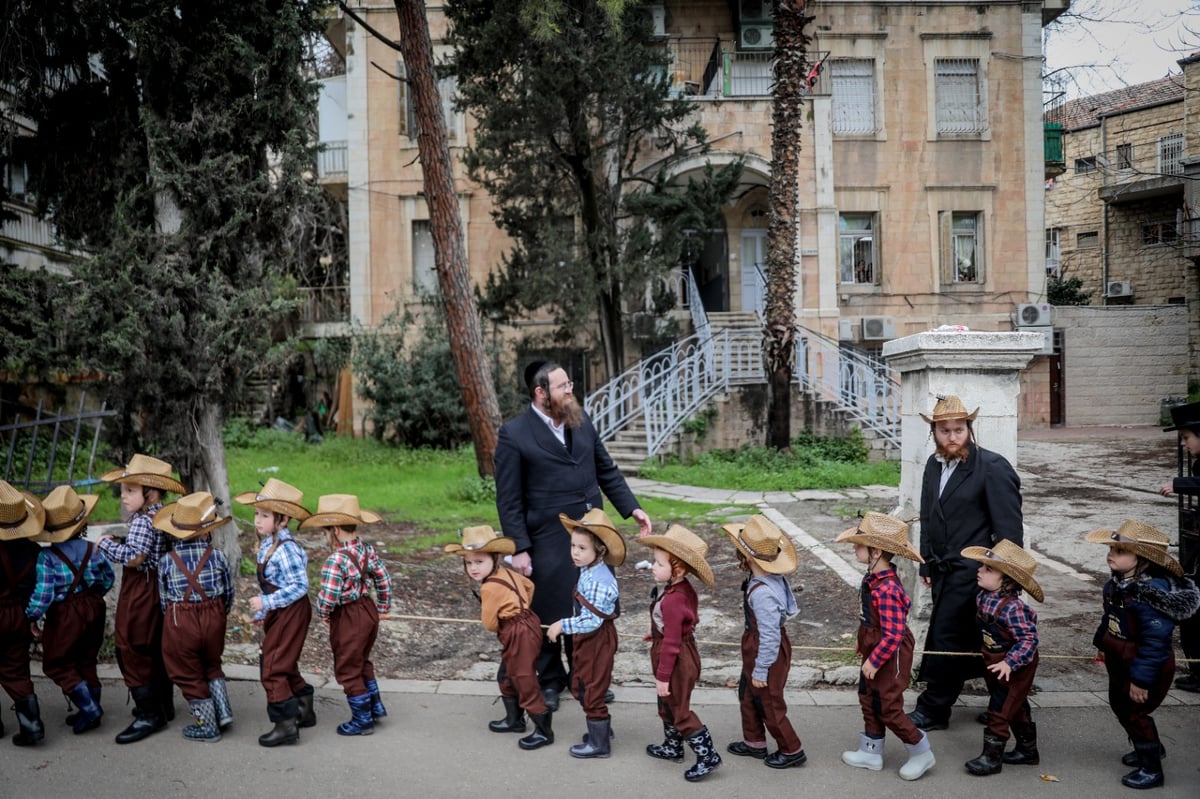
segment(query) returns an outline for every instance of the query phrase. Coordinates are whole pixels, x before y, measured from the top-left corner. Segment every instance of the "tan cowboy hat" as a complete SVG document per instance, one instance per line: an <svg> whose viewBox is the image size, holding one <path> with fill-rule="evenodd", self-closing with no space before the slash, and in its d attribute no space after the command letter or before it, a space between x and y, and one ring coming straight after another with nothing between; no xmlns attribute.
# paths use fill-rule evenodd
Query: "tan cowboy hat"
<svg viewBox="0 0 1200 799"><path fill-rule="evenodd" d="M961 553L963 557L981 562L1006 575L1019 584L1033 598L1039 602L1044 602L1043 590L1032 574L1038 566L1033 556L1021 547L1008 539L1001 539L991 547L973 546L963 549Z"/></svg>
<svg viewBox="0 0 1200 799"><path fill-rule="evenodd" d="M258 492L244 492L234 496L234 501L284 515L300 521L307 519L312 514L303 507L303 493L294 487L276 478L269 478Z"/></svg>
<svg viewBox="0 0 1200 799"><path fill-rule="evenodd" d="M18 490L5 481L0 480L0 542L36 536L42 531L45 514L41 502L33 495L27 492Z"/></svg>
<svg viewBox="0 0 1200 799"><path fill-rule="evenodd" d="M98 495L92 494L78 495L70 485L63 485L55 488L42 502L45 514L43 531L33 539L38 542L57 543L71 539L85 526L99 499Z"/></svg>
<svg viewBox="0 0 1200 799"><path fill-rule="evenodd" d="M679 524L671 524L663 535L650 535L637 538L636 542L644 546L661 549L676 557L686 565L689 570L710 587L714 586L714 577L711 569L705 558L709 547L699 536Z"/></svg>
<svg viewBox="0 0 1200 799"><path fill-rule="evenodd" d="M1100 543L1130 551L1166 569L1176 576L1182 576L1183 572L1181 565L1168 552L1169 539L1167 535L1140 521L1125 520L1117 530L1097 529L1086 534L1085 541L1093 543Z"/></svg>
<svg viewBox="0 0 1200 799"><path fill-rule="evenodd" d="M964 405L959 397L955 395L944 396L939 394L933 410L932 418L923 414L918 414L928 423L933 424L940 421L961 420L971 421L975 419L979 411L979 407L968 414Z"/></svg>
<svg viewBox="0 0 1200 799"><path fill-rule="evenodd" d="M502 536L491 527L486 525L466 527L461 530L462 542L444 545L444 552L462 555L474 553L498 553L504 555L510 555L515 552L516 544L514 539Z"/></svg>
<svg viewBox="0 0 1200 799"><path fill-rule="evenodd" d="M332 494L319 497L317 512L301 522L298 529L310 529L328 527L338 527L377 523L383 519L380 515L371 511L360 509L357 495Z"/></svg>
<svg viewBox="0 0 1200 799"><path fill-rule="evenodd" d="M594 508L586 513L580 520L574 520L566 514L560 513L559 518L562 525L569 532L580 530L587 531L598 537L607 550L603 561L611 566L619 566L624 562L626 555L626 546L623 538L616 529L607 514L599 508Z"/></svg>
<svg viewBox="0 0 1200 799"><path fill-rule="evenodd" d="M753 559L756 564L769 574L789 574L797 569L797 554L794 544L782 530L763 515L753 515L743 524L727 524L722 527L736 548L745 556Z"/></svg>
<svg viewBox="0 0 1200 799"><path fill-rule="evenodd" d="M908 539L909 526L902 521L894 517L879 512L866 512L856 527L848 528L836 537L835 542L852 543L877 548L889 553L901 556L924 564L923 558L911 545Z"/></svg>
<svg viewBox="0 0 1200 799"><path fill-rule="evenodd" d="M186 495L186 488L171 476L172 468L169 463L143 454L135 454L124 468L111 471L99 476L102 481L123 484L130 483Z"/></svg>
<svg viewBox="0 0 1200 799"><path fill-rule="evenodd" d="M181 540L189 540L206 534L230 521L230 516L222 517L218 512L218 501L208 492L196 492L182 497L177 501L161 508L153 518L153 526Z"/></svg>

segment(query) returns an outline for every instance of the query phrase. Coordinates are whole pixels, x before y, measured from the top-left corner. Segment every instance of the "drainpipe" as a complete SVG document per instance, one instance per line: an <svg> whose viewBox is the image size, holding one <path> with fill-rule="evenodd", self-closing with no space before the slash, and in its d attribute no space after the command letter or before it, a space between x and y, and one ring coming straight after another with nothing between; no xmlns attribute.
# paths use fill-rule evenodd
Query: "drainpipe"
<svg viewBox="0 0 1200 799"><path fill-rule="evenodd" d="M1109 279L1109 227L1108 223L1109 203L1103 202L1101 223L1102 259L1102 276L1101 287L1104 304L1108 304L1107 288ZM1100 120L1101 124L1101 153L1105 161L1102 183L1107 179L1107 116L1102 116Z"/></svg>

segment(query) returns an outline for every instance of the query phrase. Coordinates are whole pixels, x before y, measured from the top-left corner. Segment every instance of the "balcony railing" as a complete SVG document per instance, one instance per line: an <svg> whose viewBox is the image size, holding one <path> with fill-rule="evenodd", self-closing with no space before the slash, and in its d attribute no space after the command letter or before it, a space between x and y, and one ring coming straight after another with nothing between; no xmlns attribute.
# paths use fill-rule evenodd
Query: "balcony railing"
<svg viewBox="0 0 1200 799"><path fill-rule="evenodd" d="M322 179L343 178L348 175L348 145L346 140L321 142L317 157L318 177Z"/></svg>
<svg viewBox="0 0 1200 799"><path fill-rule="evenodd" d="M667 57L664 68L673 96L706 99L738 97L770 97L772 92L773 72L773 53L772 49L756 50L739 50L734 39L707 38L671 38L663 42ZM828 93L827 80L821 70L814 70L808 92L816 94ZM824 53L809 53L811 63L820 62Z"/></svg>
<svg viewBox="0 0 1200 799"><path fill-rule="evenodd" d="M306 324L349 322L350 317L349 309L350 305L349 290L348 286L327 286L323 287L303 287L299 289L304 300L301 310L301 321Z"/></svg>

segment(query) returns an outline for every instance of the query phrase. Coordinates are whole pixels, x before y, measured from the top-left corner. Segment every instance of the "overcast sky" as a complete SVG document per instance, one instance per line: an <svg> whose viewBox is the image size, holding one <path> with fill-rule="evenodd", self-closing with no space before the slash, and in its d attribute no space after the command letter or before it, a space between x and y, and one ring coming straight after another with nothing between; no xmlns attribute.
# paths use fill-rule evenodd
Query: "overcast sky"
<svg viewBox="0 0 1200 799"><path fill-rule="evenodd" d="M1181 71L1176 60L1200 49L1200 0L1072 0L1070 11L1046 30L1044 42L1047 74L1058 69L1057 77L1068 77L1061 88L1067 92L1067 99L1094 94L1156 79Z"/></svg>

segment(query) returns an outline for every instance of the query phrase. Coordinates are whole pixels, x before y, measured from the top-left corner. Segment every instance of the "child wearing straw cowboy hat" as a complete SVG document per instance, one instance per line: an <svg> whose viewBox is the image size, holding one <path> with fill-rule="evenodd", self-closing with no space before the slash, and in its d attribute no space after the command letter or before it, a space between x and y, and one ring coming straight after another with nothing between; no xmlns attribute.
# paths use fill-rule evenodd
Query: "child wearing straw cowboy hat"
<svg viewBox="0 0 1200 799"><path fill-rule="evenodd" d="M157 571L162 555L169 549L165 536L153 526L152 520L159 510L167 493L187 494L185 487L173 477L170 463L142 454L135 454L124 467L102 474L100 480L120 484L122 511L129 515L128 535L121 542L106 534L98 540L99 549L111 563L123 567L114 621L117 662L135 703L134 721L116 736L116 743L123 744L139 741L160 730L174 717L173 687L167 677L162 655L163 616L161 612Z"/></svg>
<svg viewBox="0 0 1200 799"><path fill-rule="evenodd" d="M195 722L184 727L183 738L192 741L208 742L221 740L220 730L232 723L233 717L222 665L228 613L234 598L233 576L223 552L212 545L210 533L232 520L218 512L218 502L209 492L195 492L165 506L155 515L154 526L174 539L173 549L161 557L159 569L160 593L165 620L163 631L163 656L169 676L178 685L188 703Z"/></svg>
<svg viewBox="0 0 1200 799"><path fill-rule="evenodd" d="M978 572L977 619L982 635L982 655L990 698L982 754L964 765L968 772L979 777L999 773L1003 764L1036 766L1040 761L1036 733L1028 700L1038 663L1037 614L1019 597L1022 589L1040 603L1044 600L1043 591L1034 576L1037 564L1032 555L1011 541L1001 539L992 547L969 547L963 550L962 556L982 563ZM1016 736L1015 749L1009 753L1003 752L1011 730Z"/></svg>
<svg viewBox="0 0 1200 799"><path fill-rule="evenodd" d="M320 590L317 599L317 615L329 626L336 678L344 690L353 717L336 728L339 735L349 736L373 734L375 721L388 715L379 691L371 654L378 632L379 622L390 610L391 578L386 566L372 545L360 539L357 526L377 523L383 519L376 513L360 508L357 496L334 494L319 497L317 512L300 523L299 530L322 529L332 551L322 567ZM372 587L376 598L370 597Z"/></svg>
<svg viewBox="0 0 1200 799"><path fill-rule="evenodd" d="M663 723L665 738L663 743L647 745L646 752L651 757L679 762L684 758L683 742L687 742L697 756L697 762L684 772L687 781L701 781L723 763L707 728L690 705L691 694L700 674L700 659L693 632L698 622L698 598L686 576L691 572L710 587L714 584L713 573L705 558L709 547L699 536L678 524L672 524L663 535L648 535L636 539L637 543L653 549L652 573L656 582L665 585L660 592L658 588L650 606L651 628L651 663L655 678L659 715Z"/></svg>
<svg viewBox="0 0 1200 799"><path fill-rule="evenodd" d="M614 658L619 644L614 621L620 614L618 585L612 568L623 564L626 554L625 542L606 513L599 508L588 511L579 521L560 513L560 522L571 535L571 562L581 571L574 595L575 612L572 616L552 623L546 634L552 643L563 633L573 635L573 666L570 687L585 714L587 730L582 743L571 747L568 754L577 758L607 758L610 754L611 719L605 697L611 682Z"/></svg>
<svg viewBox="0 0 1200 799"><path fill-rule="evenodd" d="M32 632L25 610L35 586L35 571L40 549L31 539L43 531L44 511L39 500L27 492L19 491L5 481L0 480L0 685L14 702L19 730L13 737L13 743L19 746L31 746L44 739L44 729L31 675L29 647L32 640ZM0 737L5 733L0 721Z"/></svg>
<svg viewBox="0 0 1200 799"><path fill-rule="evenodd" d="M42 640L44 674L56 683L78 710L66 719L76 735L98 727L103 713L100 706L101 686L97 672L98 654L104 640L106 607L103 597L115 582L112 568L91 542L84 540L87 522L99 499L98 495L78 495L70 485L56 487L43 501L45 515L44 530L33 540L51 544L38 555L36 586L27 606L26 615L32 624L44 617Z"/></svg>
<svg viewBox="0 0 1200 799"><path fill-rule="evenodd" d="M539 686L535 664L542 645L543 635L539 620L530 607L535 586L528 578L504 564L503 558L515 552L516 543L513 539L501 536L490 526L463 527L461 543L445 545L444 551L462 556L464 573L479 585L482 625L488 630L496 634L502 646L503 676L499 686L506 711L506 718L488 723L489 730L500 733L508 732L521 733L526 729L523 711L530 714L536 730L517 741L521 749L533 750L553 743L552 714L545 702Z"/></svg>
<svg viewBox="0 0 1200 799"><path fill-rule="evenodd" d="M847 765L872 770L882 769L885 728L892 731L906 746L909 758L898 773L905 780L917 780L936 764L927 734L916 726L903 710L903 692L909 685L915 640L907 626L907 615L911 602L891 561L897 555L923 564L923 560L908 541L908 525L896 518L882 513L867 512L857 525L840 533L835 541L855 544L856 559L867 566L860 590L861 606L856 652L863 658L858 696L865 725L857 751L844 751L841 758Z"/></svg>
<svg viewBox="0 0 1200 799"><path fill-rule="evenodd" d="M1126 520L1117 530L1097 529L1086 534L1085 541L1108 545L1107 563L1113 574L1103 588L1104 615L1093 639L1109 676L1109 705L1135 747L1121 759L1124 765L1137 767L1120 780L1128 787L1142 789L1162 786L1165 781L1161 761L1164 753L1151 713L1161 704L1170 687L1175 665L1171 634L1177 622L1194 614L1200 606L1200 592L1191 580L1182 576L1182 566L1168 554L1168 536L1140 521Z"/></svg>
<svg viewBox="0 0 1200 799"><path fill-rule="evenodd" d="M794 594L784 576L797 569L797 552L789 537L765 516L755 514L743 524L728 524L723 527L737 553L739 568L751 575L742 583L745 626L741 641L742 669L738 687L743 739L729 743L726 750L732 754L762 759L769 768L785 768L804 765L807 759L801 741L788 718L784 691L791 664L791 644L784 624L799 611ZM778 745L777 751L768 754L766 736L769 731Z"/></svg>
<svg viewBox="0 0 1200 799"><path fill-rule="evenodd" d="M277 478L269 478L259 491L238 494L233 501L254 507L254 528L260 540L256 558L257 578L261 593L249 599L254 619L263 625L263 639L260 651L260 678L266 693L268 716L275 727L259 737L259 744L266 747L297 743L300 729L315 726L314 689L302 677L298 664L311 620L312 610L308 595L307 556L303 547L293 538L288 526L292 518L302 522L312 514L303 507L303 492Z"/></svg>

